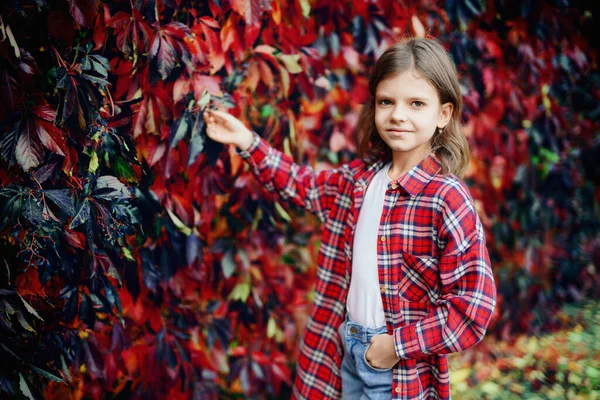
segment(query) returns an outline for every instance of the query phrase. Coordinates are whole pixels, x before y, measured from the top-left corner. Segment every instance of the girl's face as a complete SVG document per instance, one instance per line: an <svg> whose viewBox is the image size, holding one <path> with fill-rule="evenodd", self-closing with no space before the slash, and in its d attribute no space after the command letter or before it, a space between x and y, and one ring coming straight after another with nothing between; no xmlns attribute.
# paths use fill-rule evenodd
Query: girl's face
<svg viewBox="0 0 600 400"><path fill-rule="evenodd" d="M375 98L375 124L380 136L392 150L395 160L397 157L422 160L430 151L430 141L437 128L444 128L449 121L452 114L453 107L452 103L441 104L436 90L428 81L412 69L387 78L379 82L376 89Z"/></svg>

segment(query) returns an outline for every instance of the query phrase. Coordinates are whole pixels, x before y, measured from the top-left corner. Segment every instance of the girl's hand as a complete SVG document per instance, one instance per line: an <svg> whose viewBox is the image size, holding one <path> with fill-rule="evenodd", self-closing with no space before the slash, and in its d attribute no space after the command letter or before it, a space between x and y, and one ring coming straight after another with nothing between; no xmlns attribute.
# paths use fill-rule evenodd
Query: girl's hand
<svg viewBox="0 0 600 400"><path fill-rule="evenodd" d="M380 369L388 369L393 367L399 360L395 350L394 339L392 335L384 334L371 337L371 344L365 354L365 358L372 367Z"/></svg>
<svg viewBox="0 0 600 400"><path fill-rule="evenodd" d="M232 144L238 147L242 150L246 150L251 144L254 137L253 133L237 118L226 112L214 110L205 110L203 115L206 126L207 135L214 141L224 144Z"/></svg>

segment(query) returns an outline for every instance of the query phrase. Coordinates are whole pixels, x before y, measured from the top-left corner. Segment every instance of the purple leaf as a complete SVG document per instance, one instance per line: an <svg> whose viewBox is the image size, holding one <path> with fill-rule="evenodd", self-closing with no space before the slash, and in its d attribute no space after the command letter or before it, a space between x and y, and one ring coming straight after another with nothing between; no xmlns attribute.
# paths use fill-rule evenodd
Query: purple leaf
<svg viewBox="0 0 600 400"><path fill-rule="evenodd" d="M173 46L169 42L165 34L161 32L155 38L150 53L151 58L155 58L156 60L157 66L163 80L166 79L174 67L176 62L176 52Z"/></svg>
<svg viewBox="0 0 600 400"><path fill-rule="evenodd" d="M42 211L42 207L38 199L32 196L30 196L26 198L25 197L22 207L23 216L27 219L33 224L38 226L43 223Z"/></svg>
<svg viewBox="0 0 600 400"><path fill-rule="evenodd" d="M81 204L77 212L70 225L69 224L69 229L72 229L80 225L86 221L89 217L90 211L90 204L88 199L86 198Z"/></svg>
<svg viewBox="0 0 600 400"><path fill-rule="evenodd" d="M44 191L45 196L53 202L63 211L67 214L71 216L75 215L75 209L73 203L73 198L69 193L69 189L58 189L54 190L48 190Z"/></svg>
<svg viewBox="0 0 600 400"><path fill-rule="evenodd" d="M54 171L55 166L56 168L56 163L52 163L50 164L46 164L41 167L33 173L33 178L40 184L44 182L51 176Z"/></svg>
<svg viewBox="0 0 600 400"><path fill-rule="evenodd" d="M172 126L170 132L169 143L169 149L174 148L180 140L184 138L188 131L189 125L189 114L185 111L175 122Z"/></svg>
<svg viewBox="0 0 600 400"><path fill-rule="evenodd" d="M12 129L8 132L3 134L0 140L1 154L4 160L8 163L10 168L14 164L16 160L15 155L15 151L21 120L20 122L15 123Z"/></svg>
<svg viewBox="0 0 600 400"><path fill-rule="evenodd" d="M8 70L2 70L0 78L0 85L1 95L4 102L10 109L14 109L17 102L17 97L20 95L17 91L17 84L15 78L8 74Z"/></svg>

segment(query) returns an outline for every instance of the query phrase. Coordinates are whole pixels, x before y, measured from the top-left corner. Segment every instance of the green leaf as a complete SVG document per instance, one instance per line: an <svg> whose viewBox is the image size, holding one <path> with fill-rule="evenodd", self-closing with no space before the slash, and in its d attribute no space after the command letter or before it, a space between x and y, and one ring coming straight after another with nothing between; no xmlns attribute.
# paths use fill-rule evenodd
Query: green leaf
<svg viewBox="0 0 600 400"><path fill-rule="evenodd" d="M267 118L273 115L274 109L272 105L270 104L266 104L262 107L260 117L263 118Z"/></svg>
<svg viewBox="0 0 600 400"><path fill-rule="evenodd" d="M43 320L35 310L35 308L34 310L21 295L17 293L20 299L21 299L27 310L27 311L36 317L40 320L43 321Z"/></svg>
<svg viewBox="0 0 600 400"><path fill-rule="evenodd" d="M66 383L63 379L57 376L39 368L30 364L29 366L35 371L42 376L47 379L60 383Z"/></svg>
<svg viewBox="0 0 600 400"><path fill-rule="evenodd" d="M248 297L249 297L250 291L250 284L246 282L242 283L240 283L236 285L228 297L228 299L235 300L241 300L242 302L246 302Z"/></svg>
<svg viewBox="0 0 600 400"><path fill-rule="evenodd" d="M236 268L236 264L234 258L234 254L233 250L229 249L224 255L222 259L221 264L224 275L226 278L230 278L233 274Z"/></svg>
<svg viewBox="0 0 600 400"><path fill-rule="evenodd" d="M97 153L94 151L92 151L92 153L90 157L90 160L88 170L92 173L96 173L97 170L99 166L99 161Z"/></svg>
<svg viewBox="0 0 600 400"><path fill-rule="evenodd" d="M16 311L15 310L7 301L3 299L3 304L4 302L5 309L7 313L7 316L13 315Z"/></svg>
<svg viewBox="0 0 600 400"><path fill-rule="evenodd" d="M124 179L128 182L137 183L138 179L130 163L121 157L116 157L114 163L114 170L118 176Z"/></svg>
<svg viewBox="0 0 600 400"><path fill-rule="evenodd" d="M32 332L36 332L27 321L26 321L21 312L17 312L17 318L22 327L27 330Z"/></svg>
<svg viewBox="0 0 600 400"><path fill-rule="evenodd" d="M310 0L300 0L300 3L302 11L302 15L306 18L310 17L311 5L309 1Z"/></svg>
<svg viewBox="0 0 600 400"><path fill-rule="evenodd" d="M126 185L121 182L118 178L108 175L97 178L96 185L92 194L93 197L105 200L122 199L128 199L132 197Z"/></svg>
<svg viewBox="0 0 600 400"><path fill-rule="evenodd" d="M283 63L288 71L292 74L296 74L302 72L303 70L299 63L300 58L300 54L295 54L289 55L281 53L277 56Z"/></svg>
<svg viewBox="0 0 600 400"><path fill-rule="evenodd" d="M173 213L168 209L166 209L167 213L176 227L183 233L187 236L189 236L192 232L192 230L188 227Z"/></svg>
<svg viewBox="0 0 600 400"><path fill-rule="evenodd" d="M118 281L120 286L122 286L122 283L120 275L116 269L113 265L110 265L110 266L106 274L106 275L111 277L117 280Z"/></svg>
<svg viewBox="0 0 600 400"><path fill-rule="evenodd" d="M494 395L499 393L500 391L500 386L494 382L488 381L483 384L481 388L483 392L490 395Z"/></svg>
<svg viewBox="0 0 600 400"><path fill-rule="evenodd" d="M203 112L199 112L195 114L195 118L193 126L191 130L191 137L189 145L188 167L192 165L196 161L197 157L201 154L204 148L206 136L204 129L205 125L203 117Z"/></svg>
<svg viewBox="0 0 600 400"><path fill-rule="evenodd" d="M198 103L198 106L202 109L210 102L211 96L209 92L207 91L205 91Z"/></svg>
<svg viewBox="0 0 600 400"><path fill-rule="evenodd" d="M275 320L271 317L268 322L267 327L267 336L268 338L272 338L275 335L277 328Z"/></svg>
<svg viewBox="0 0 600 400"><path fill-rule="evenodd" d="M20 380L19 385L21 392L25 397L31 400L36 400L31 391L25 379L21 373L19 373Z"/></svg>
<svg viewBox="0 0 600 400"><path fill-rule="evenodd" d="M586 375L591 378L600 378L600 369L594 367L590 365L586 367Z"/></svg>
<svg viewBox="0 0 600 400"><path fill-rule="evenodd" d="M280 202L275 202L274 205L276 210L281 217L287 222L291 222L291 218L287 212L279 203Z"/></svg>

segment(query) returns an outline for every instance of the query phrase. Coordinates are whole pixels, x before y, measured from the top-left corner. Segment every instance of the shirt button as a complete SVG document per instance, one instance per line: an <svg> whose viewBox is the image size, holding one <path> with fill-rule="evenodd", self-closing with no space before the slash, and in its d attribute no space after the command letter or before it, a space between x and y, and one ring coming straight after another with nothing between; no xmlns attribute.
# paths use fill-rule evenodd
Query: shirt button
<svg viewBox="0 0 600 400"><path fill-rule="evenodd" d="M391 188L394 189L394 190L398 188L398 185L394 183L395 184L392 184Z"/></svg>
<svg viewBox="0 0 600 400"><path fill-rule="evenodd" d="M386 293L386 289L387 290L385 285L382 285L381 288L381 293Z"/></svg>
<svg viewBox="0 0 600 400"><path fill-rule="evenodd" d="M381 236L380 240L383 242L387 241L386 240L386 237L385 236Z"/></svg>
<svg viewBox="0 0 600 400"><path fill-rule="evenodd" d="M350 328L350 332L353 336L354 335L358 332L358 328L353 326L353 327Z"/></svg>
<svg viewBox="0 0 600 400"><path fill-rule="evenodd" d="M396 394L397 393L400 393L401 391L400 385L399 387L398 385L395 389Z"/></svg>

